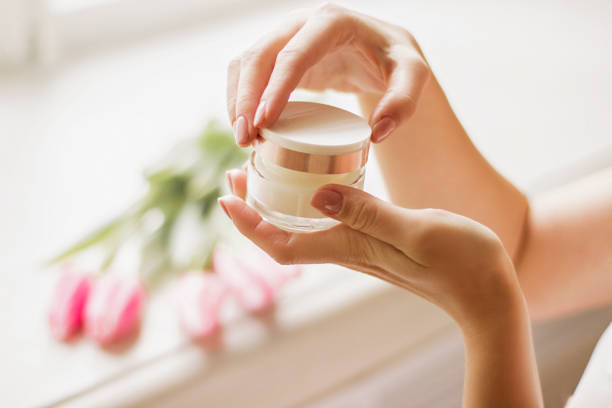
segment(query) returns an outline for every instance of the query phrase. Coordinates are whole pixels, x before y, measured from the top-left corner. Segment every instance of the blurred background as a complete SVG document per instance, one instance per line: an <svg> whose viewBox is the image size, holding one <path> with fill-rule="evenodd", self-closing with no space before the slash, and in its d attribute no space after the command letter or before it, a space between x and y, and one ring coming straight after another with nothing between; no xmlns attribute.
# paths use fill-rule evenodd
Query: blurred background
<svg viewBox="0 0 612 408"><path fill-rule="evenodd" d="M187 406L446 407L460 404L463 369L462 345L454 326L440 311L412 295L365 276L331 265L312 267L282 292L274 311L254 318L229 305L222 315L223 333L213 344L195 344L179 329L168 290L161 288L150 295L138 338L127 347L105 350L82 338L64 344L51 337L45 318L56 274L44 265L45 260L129 205L147 189L142 173L179 141L197 136L211 118L228 127L225 111L225 70L228 62L281 20L292 9L319 4L311 1L249 0L0 0L0 262L1 406ZM353 0L339 3L406 27L415 34L455 110L476 145L500 172L532 195L612 164L610 107L612 103L612 3L604 0L571 1L399 0ZM612 309L604 309L535 326L536 347L547 407L561 407L573 391L595 343L612 318ZM367 190L384 197L385 190L374 159L368 168ZM353 110L356 102L343 94L306 95Z"/></svg>

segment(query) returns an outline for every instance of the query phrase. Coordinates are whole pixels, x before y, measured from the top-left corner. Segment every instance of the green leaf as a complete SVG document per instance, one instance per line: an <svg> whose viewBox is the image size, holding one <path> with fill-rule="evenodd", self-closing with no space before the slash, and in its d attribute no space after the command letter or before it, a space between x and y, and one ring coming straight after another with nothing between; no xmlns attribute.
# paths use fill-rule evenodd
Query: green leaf
<svg viewBox="0 0 612 408"><path fill-rule="evenodd" d="M96 245L104 249L102 269L109 267L113 262L116 254L129 238L138 234L142 240L140 274L149 285L160 283L169 274L180 272L187 268L200 267L210 264L210 254L221 233L213 222L217 199L223 191L224 173L228 168L240 166L247 158L248 152L235 144L231 130L221 126L216 122L211 122L197 138L180 141L162 160L145 172L145 178L148 185L147 193L127 211L93 232L51 260L50 263L58 262ZM206 244L201 246L191 254L189 265L173 265L169 240L175 228L176 221L185 209L194 205L197 207L202 224L202 232L206 237ZM140 229L144 215L151 210L159 210L164 214L164 220L160 227L152 231Z"/></svg>

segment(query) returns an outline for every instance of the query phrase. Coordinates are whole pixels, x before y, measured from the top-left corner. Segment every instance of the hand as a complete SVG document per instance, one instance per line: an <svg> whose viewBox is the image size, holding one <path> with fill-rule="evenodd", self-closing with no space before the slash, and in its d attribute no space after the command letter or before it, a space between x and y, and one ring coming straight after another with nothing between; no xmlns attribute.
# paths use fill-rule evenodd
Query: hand
<svg viewBox="0 0 612 408"><path fill-rule="evenodd" d="M227 103L228 113L238 145L247 147L257 136L257 128L268 126L276 121L294 89L298 87L314 90L334 89L338 91L378 95L379 101L369 119L372 130L372 142L380 142L414 113L422 90L428 79L430 70L422 53L412 35L402 28L338 6L327 4L316 9L295 11L288 20L259 41L240 56L231 61L228 68Z"/></svg>
<svg viewBox="0 0 612 408"><path fill-rule="evenodd" d="M220 205L242 233L281 263L337 263L369 274L416 293L441 307L457 322L462 331L465 344L466 364L463 407L539 407L543 406L525 301L520 290L511 260L496 235L486 227L465 217L441 210L411 210L389 204L360 190L338 185L324 186L314 195L311 204L327 215L343 223L329 230L306 234L290 233L279 229L265 221L243 201L246 193L246 176L244 169L228 171L228 183L234 195L219 198Z"/></svg>
<svg viewBox="0 0 612 408"><path fill-rule="evenodd" d="M279 229L265 221L243 201L246 193L246 176L243 170L228 171L228 183L235 196L221 197L220 203L239 230L278 261L284 264L319 263L336 263L364 272L411 291L440 306L463 327L482 326L521 304L522 298L511 261L497 236L488 228L465 217L440 210L412 210L395 206L356 189L338 185L325 186L316 193L312 201L313 206L343 224L326 231L304 234L294 234Z"/></svg>

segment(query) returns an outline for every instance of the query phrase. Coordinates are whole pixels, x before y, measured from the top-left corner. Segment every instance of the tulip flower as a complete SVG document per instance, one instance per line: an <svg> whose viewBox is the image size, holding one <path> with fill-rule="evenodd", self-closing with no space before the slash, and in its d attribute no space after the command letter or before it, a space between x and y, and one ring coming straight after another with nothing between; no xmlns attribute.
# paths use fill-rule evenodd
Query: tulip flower
<svg viewBox="0 0 612 408"><path fill-rule="evenodd" d="M232 295L236 298L243 308L250 312L260 312L270 307L274 304L275 296L275 292L272 286L265 281L260 274L255 272L251 266L243 262L233 255L230 250L222 246L218 245L215 249L213 255L213 268L220 278L224 281Z"/></svg>
<svg viewBox="0 0 612 408"><path fill-rule="evenodd" d="M91 284L91 278L67 268L57 282L53 293L49 315L49 322L51 330L55 337L61 340L66 340L75 334L81 329L83 321L83 313L90 292Z"/></svg>
<svg viewBox="0 0 612 408"><path fill-rule="evenodd" d="M95 281L85 312L85 326L87 334L101 344L109 344L121 339L136 329L140 323L141 313L145 299L145 290L139 280L132 278L125 278L109 273Z"/></svg>
<svg viewBox="0 0 612 408"><path fill-rule="evenodd" d="M227 288L221 279L217 276L211 273L205 273L197 272L195 273L188 273L182 276L177 283L175 289L177 308L181 325L188 335L194 339L201 339L214 333L220 327L219 316L219 312L221 304L227 293Z"/></svg>

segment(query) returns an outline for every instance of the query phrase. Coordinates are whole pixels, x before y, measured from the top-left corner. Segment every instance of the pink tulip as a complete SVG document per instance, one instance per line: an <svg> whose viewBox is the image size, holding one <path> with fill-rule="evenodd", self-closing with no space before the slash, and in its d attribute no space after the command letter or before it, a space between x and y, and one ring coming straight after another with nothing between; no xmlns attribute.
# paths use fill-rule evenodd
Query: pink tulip
<svg viewBox="0 0 612 408"><path fill-rule="evenodd" d="M288 282L300 276L302 269L301 265L281 265L257 246L253 254L249 259L250 260L249 264L253 266L253 272L259 275L273 290L275 294Z"/></svg>
<svg viewBox="0 0 612 408"><path fill-rule="evenodd" d="M188 273L181 277L176 285L175 290L177 309L182 327L193 339L201 339L214 333L220 327L219 318L219 310L227 291L226 287L219 277L211 273Z"/></svg>
<svg viewBox="0 0 612 408"><path fill-rule="evenodd" d="M101 344L108 344L119 340L137 328L140 322L141 312L145 298L145 291L138 279L120 277L109 272L95 282L85 312L85 325L87 334L93 338Z"/></svg>
<svg viewBox="0 0 612 408"><path fill-rule="evenodd" d="M213 266L214 270L225 283L234 297L236 298L243 308L250 312L260 312L270 307L274 304L275 294L274 290L258 273L254 272L252 267L241 261L232 254L229 249L222 246L217 246L214 251L213 258Z"/></svg>
<svg viewBox="0 0 612 408"><path fill-rule="evenodd" d="M52 333L60 340L66 340L75 334L81 329L83 321L83 312L90 292L91 284L91 280L89 276L77 273L70 269L66 269L57 282L53 293L49 315L49 322Z"/></svg>

